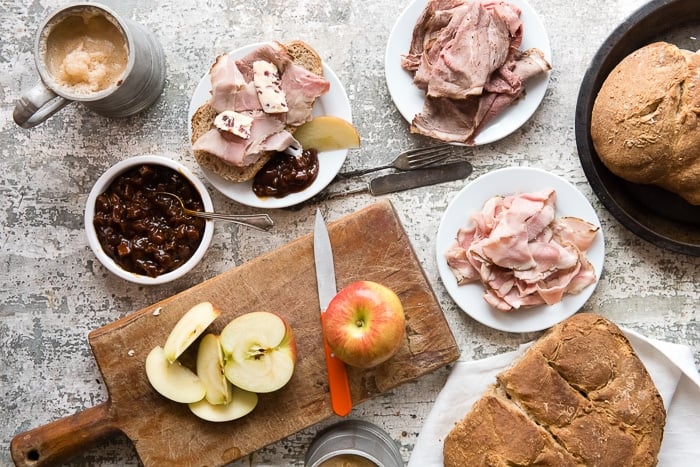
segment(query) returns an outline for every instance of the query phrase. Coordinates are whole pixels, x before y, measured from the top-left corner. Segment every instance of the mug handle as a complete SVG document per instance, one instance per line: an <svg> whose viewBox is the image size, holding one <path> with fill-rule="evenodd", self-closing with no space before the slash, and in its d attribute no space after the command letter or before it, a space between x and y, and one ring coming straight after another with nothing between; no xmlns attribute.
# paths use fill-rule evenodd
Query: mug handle
<svg viewBox="0 0 700 467"><path fill-rule="evenodd" d="M31 128L46 120L48 118L71 102L73 102L56 94L46 86L43 82L40 82L28 91L24 93L16 103L13 114L14 121L20 126L24 128Z"/></svg>

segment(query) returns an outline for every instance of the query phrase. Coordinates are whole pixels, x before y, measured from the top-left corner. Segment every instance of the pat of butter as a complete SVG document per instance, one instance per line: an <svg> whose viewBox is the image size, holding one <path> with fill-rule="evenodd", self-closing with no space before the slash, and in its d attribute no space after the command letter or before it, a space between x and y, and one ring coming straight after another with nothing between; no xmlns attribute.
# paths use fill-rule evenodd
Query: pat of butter
<svg viewBox="0 0 700 467"><path fill-rule="evenodd" d="M254 71L253 81L257 92L258 98L264 112L269 113L283 113L288 111L288 107L286 101L286 96L280 85L281 81L277 67L272 63L265 61L255 61L253 64L253 73Z"/></svg>
<svg viewBox="0 0 700 467"><path fill-rule="evenodd" d="M228 132L238 136L244 139L250 138L253 119L251 116L229 110L227 110L220 113L215 117L214 124L219 130Z"/></svg>

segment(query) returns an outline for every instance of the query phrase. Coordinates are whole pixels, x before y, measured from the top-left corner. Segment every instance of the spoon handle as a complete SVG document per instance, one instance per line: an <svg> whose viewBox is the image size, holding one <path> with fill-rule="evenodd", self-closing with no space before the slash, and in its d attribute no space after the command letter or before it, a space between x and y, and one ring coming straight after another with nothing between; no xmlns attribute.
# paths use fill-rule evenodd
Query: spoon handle
<svg viewBox="0 0 700 467"><path fill-rule="evenodd" d="M273 227L274 223L270 216L266 214L236 215L223 214L207 212L191 212L191 214L204 219L226 221L248 226L263 231L268 231Z"/></svg>

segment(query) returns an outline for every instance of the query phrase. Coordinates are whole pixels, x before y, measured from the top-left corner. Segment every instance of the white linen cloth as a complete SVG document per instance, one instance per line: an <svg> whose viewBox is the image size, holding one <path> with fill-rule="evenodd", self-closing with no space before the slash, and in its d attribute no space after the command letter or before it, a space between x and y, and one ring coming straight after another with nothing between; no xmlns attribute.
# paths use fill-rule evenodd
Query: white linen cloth
<svg viewBox="0 0 700 467"><path fill-rule="evenodd" d="M639 357L643 362L661 395L667 412L666 424L659 459L658 467L700 466L700 375L695 365L691 349L686 346L648 338L630 330L622 329ZM466 415L475 401L479 399L489 385L495 382L496 375L507 367L532 344L521 345L518 350L476 361L460 361L456 363L427 418L412 452L408 467L430 467L443 465L443 441L454 425Z"/></svg>

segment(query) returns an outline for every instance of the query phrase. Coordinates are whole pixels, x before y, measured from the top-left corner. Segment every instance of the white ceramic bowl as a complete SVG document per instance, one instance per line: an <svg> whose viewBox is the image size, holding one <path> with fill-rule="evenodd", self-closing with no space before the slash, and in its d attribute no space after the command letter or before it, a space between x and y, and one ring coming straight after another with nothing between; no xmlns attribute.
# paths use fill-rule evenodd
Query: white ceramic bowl
<svg viewBox="0 0 700 467"><path fill-rule="evenodd" d="M115 178L130 169L143 164L158 165L170 168L180 173L195 187L201 198L206 211L213 211L213 204L210 196L205 186L188 168L178 162L163 156L153 155L140 155L119 162L108 169L97 181L93 187L87 199L84 217L85 229L89 245L101 263L112 273L128 281L146 285L153 285L167 283L183 276L199 263L210 245L213 235L214 225L212 221L207 221L201 243L192 256L184 264L170 272L154 277L133 273L122 268L110 257L104 251L99 241L93 224L96 199L101 193L105 192Z"/></svg>

